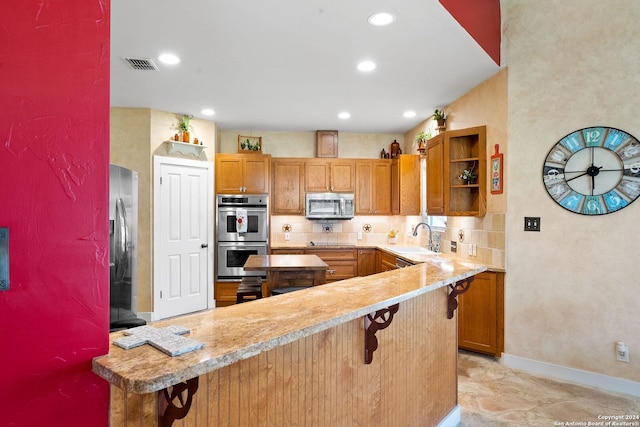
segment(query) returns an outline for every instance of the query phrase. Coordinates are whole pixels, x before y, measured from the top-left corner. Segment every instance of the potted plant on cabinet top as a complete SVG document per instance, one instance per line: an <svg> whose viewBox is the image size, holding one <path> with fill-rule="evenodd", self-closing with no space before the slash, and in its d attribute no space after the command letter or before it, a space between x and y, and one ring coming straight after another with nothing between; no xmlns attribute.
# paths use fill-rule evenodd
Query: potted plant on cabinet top
<svg viewBox="0 0 640 427"><path fill-rule="evenodd" d="M446 115L444 111L444 110L435 109L433 117L437 121L437 125L441 128L445 126Z"/></svg>
<svg viewBox="0 0 640 427"><path fill-rule="evenodd" d="M180 132L181 132L182 136L182 142L189 143L190 141L190 129L191 131L190 119L194 117L189 115L185 114L184 114L181 119L178 123L177 127Z"/></svg>
<svg viewBox="0 0 640 427"><path fill-rule="evenodd" d="M423 155L426 149L426 141L432 137L430 132L426 132L422 131L418 133L415 139L415 143L417 143L418 147L418 151Z"/></svg>

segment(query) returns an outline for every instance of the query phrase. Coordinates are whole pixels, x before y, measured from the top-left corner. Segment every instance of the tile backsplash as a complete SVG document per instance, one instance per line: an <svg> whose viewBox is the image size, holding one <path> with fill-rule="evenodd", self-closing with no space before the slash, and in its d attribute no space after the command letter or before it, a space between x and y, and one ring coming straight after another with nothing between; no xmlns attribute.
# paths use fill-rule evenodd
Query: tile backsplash
<svg viewBox="0 0 640 427"><path fill-rule="evenodd" d="M397 233L395 245L415 245L426 246L428 239L427 227L420 227L417 237L411 235L415 226L422 221L421 216L356 216L352 220L326 221L311 221L301 216L272 216L270 226L271 244L275 246L294 246L307 245L312 241L317 244L367 244L376 245L389 244L389 232L394 229ZM441 252L450 253L451 241L457 242L457 256L503 268L505 264L505 215L488 213L483 217L448 217L445 231L433 231L441 235ZM475 255L469 255L471 244L475 249ZM290 240L284 240L287 234ZM462 235L460 240L460 230Z"/></svg>

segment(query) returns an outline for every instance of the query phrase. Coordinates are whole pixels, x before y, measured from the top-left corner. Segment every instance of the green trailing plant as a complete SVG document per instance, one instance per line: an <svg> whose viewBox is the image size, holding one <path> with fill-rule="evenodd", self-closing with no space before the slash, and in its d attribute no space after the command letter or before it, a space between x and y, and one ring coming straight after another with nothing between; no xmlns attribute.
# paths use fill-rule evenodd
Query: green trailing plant
<svg viewBox="0 0 640 427"><path fill-rule="evenodd" d="M429 138L430 140L432 136L430 132L426 132L422 131L419 133L418 133L415 139L415 142L420 143L425 143Z"/></svg>
<svg viewBox="0 0 640 427"><path fill-rule="evenodd" d="M435 109L433 117L434 117L434 120L446 120L446 115L444 111L444 110Z"/></svg>
<svg viewBox="0 0 640 427"><path fill-rule="evenodd" d="M190 119L194 116L186 115L187 114L183 115L181 120L178 123L177 127L181 132L189 131L191 130Z"/></svg>
<svg viewBox="0 0 640 427"><path fill-rule="evenodd" d="M257 140L255 144L250 143L252 142L248 138L241 142L241 149L245 150L258 151L260 150L260 142L258 141Z"/></svg>

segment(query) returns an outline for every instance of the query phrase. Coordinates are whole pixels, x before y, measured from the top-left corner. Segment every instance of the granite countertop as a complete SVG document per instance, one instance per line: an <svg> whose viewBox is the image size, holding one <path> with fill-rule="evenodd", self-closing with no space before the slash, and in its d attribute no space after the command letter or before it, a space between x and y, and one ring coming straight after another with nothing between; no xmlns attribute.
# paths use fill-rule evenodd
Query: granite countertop
<svg viewBox="0 0 640 427"><path fill-rule="evenodd" d="M266 298L242 304L200 312L150 324L158 328L173 325L183 326L191 330L188 337L203 342L205 348L175 357L170 357L148 345L126 350L114 345L112 341L123 336L123 332L113 332L110 336L109 354L93 359L93 371L109 382L126 391L140 394L154 392L291 342L442 287L486 270L486 266L471 262L436 256L418 265L364 277L359 277L327 284L278 296Z"/></svg>
<svg viewBox="0 0 640 427"><path fill-rule="evenodd" d="M412 246L410 245L375 244L367 243L361 243L353 244L343 243L327 244L321 243L313 246L306 244L287 244L271 245L271 249L321 249L325 248L330 249L379 249L390 253L398 257L406 260L414 264L422 263L431 259L435 256L454 261L467 262L473 263L475 261L449 253L431 253L427 254L413 253L410 254L399 252L395 249L402 247ZM487 271L496 272L506 272L505 268L487 264L482 264L487 267Z"/></svg>

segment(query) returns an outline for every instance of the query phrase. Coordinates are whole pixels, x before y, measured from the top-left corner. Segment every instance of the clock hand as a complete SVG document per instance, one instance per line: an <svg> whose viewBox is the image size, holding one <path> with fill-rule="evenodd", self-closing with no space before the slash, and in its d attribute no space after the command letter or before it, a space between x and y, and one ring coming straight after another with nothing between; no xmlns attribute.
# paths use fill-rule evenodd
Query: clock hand
<svg viewBox="0 0 640 427"><path fill-rule="evenodd" d="M568 182L575 179L582 177L582 176L587 175L587 172L585 172L581 173L581 174L566 180L566 182Z"/></svg>

